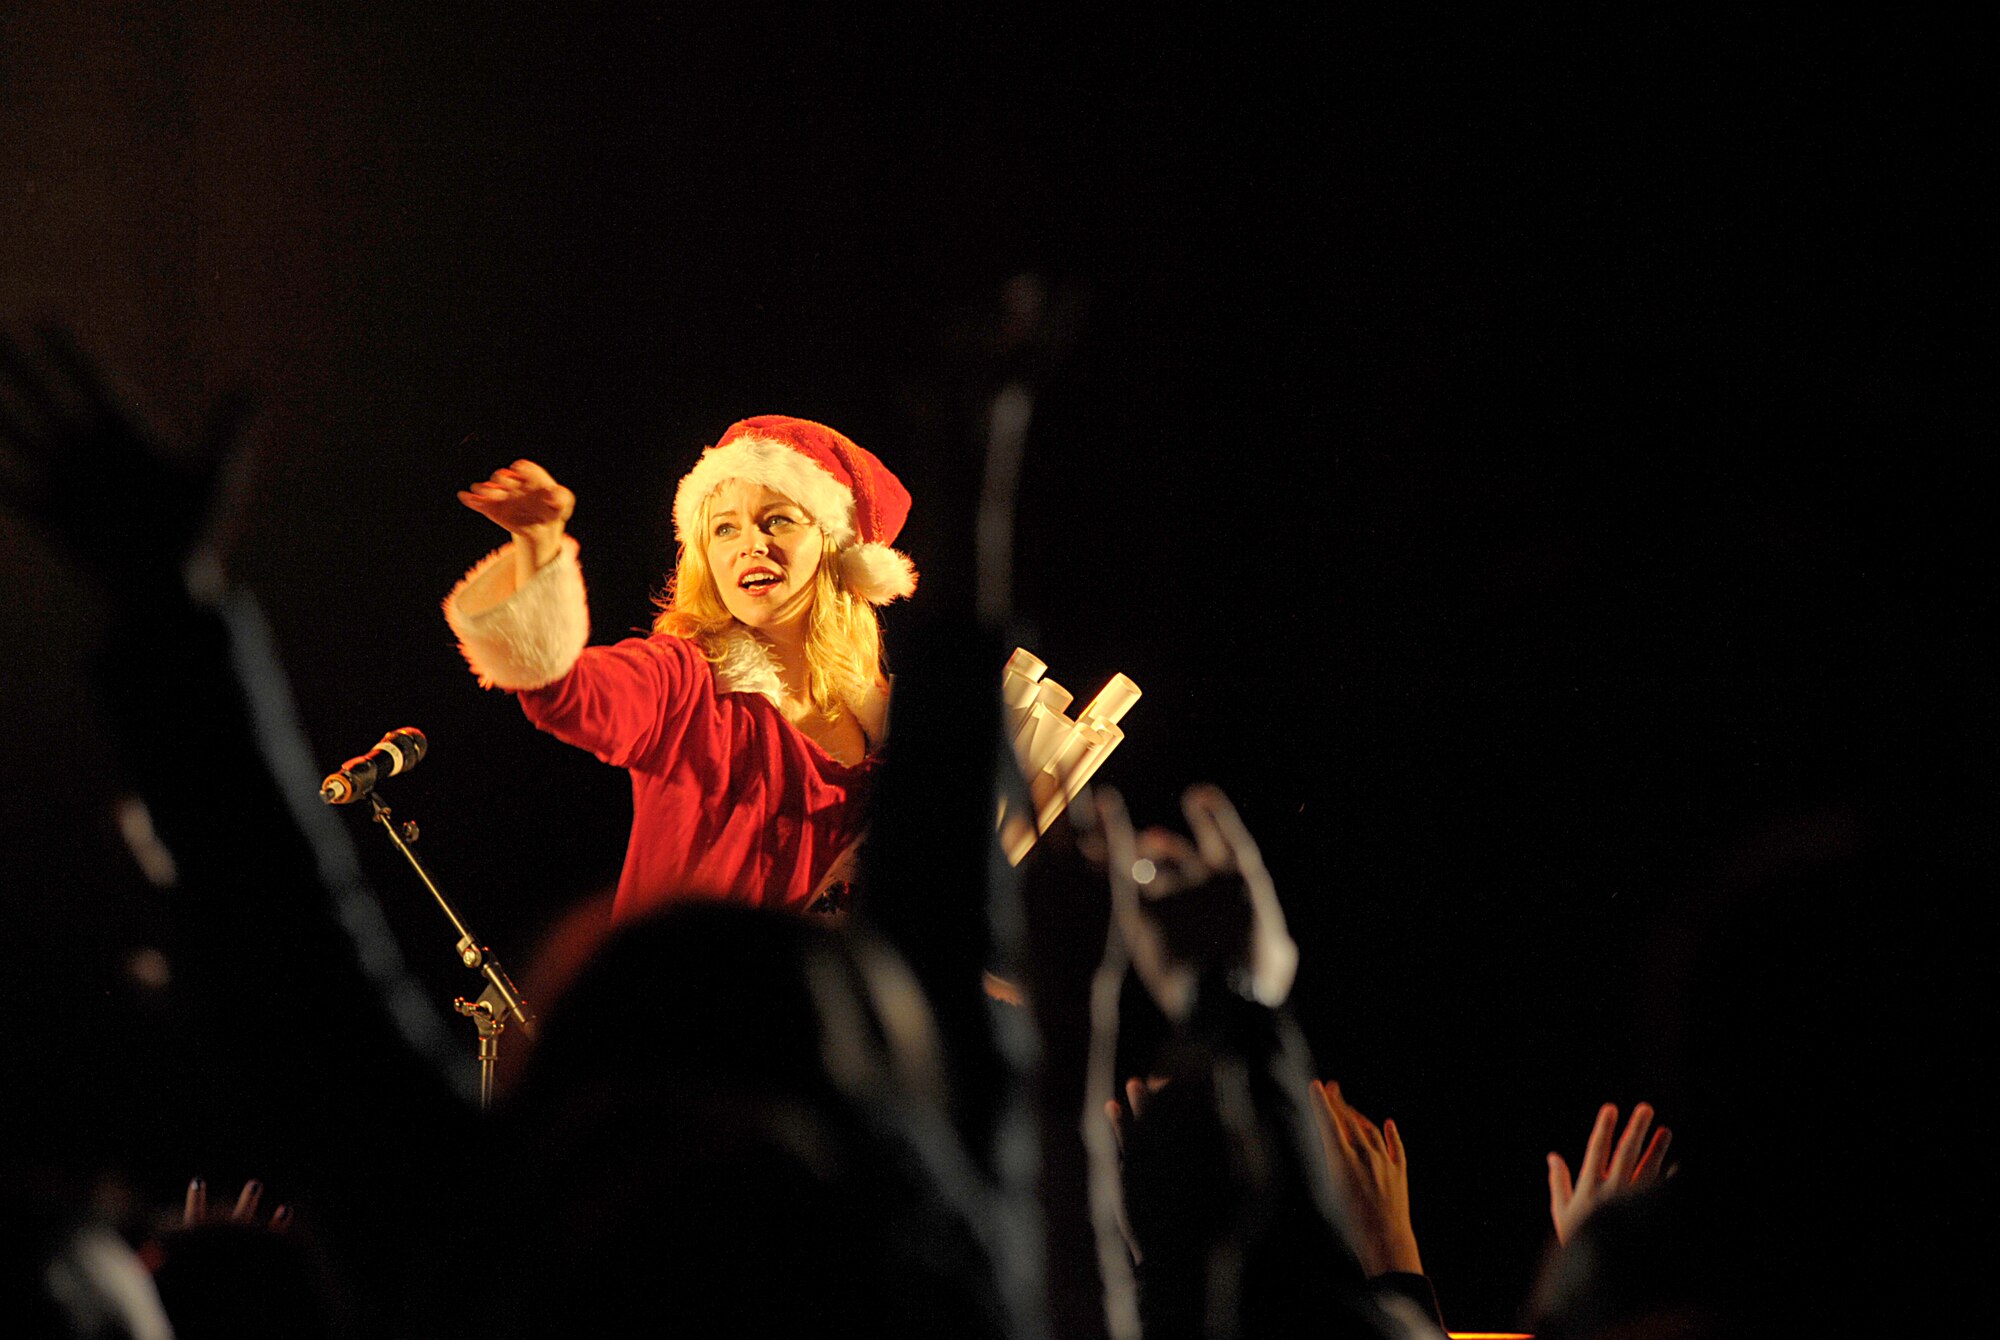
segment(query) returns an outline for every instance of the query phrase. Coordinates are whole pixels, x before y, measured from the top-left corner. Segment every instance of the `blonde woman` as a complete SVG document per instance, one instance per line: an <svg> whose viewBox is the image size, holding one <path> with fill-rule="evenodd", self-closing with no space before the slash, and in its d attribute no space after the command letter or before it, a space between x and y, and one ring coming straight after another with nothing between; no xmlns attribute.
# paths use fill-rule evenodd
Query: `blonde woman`
<svg viewBox="0 0 2000 1340"><path fill-rule="evenodd" d="M630 772L635 814L614 912L622 920L679 897L709 897L798 910L837 903L842 860L858 841L886 718L887 692L876 607L915 590L916 570L891 544L909 513L909 493L878 459L830 427L776 414L739 421L703 454L675 491L674 520L680 555L652 637L592 647L577 542L565 532L575 497L533 461L516 461L458 497L510 533L513 541L474 567L445 601L446 616L482 685L511 690L533 724Z"/></svg>

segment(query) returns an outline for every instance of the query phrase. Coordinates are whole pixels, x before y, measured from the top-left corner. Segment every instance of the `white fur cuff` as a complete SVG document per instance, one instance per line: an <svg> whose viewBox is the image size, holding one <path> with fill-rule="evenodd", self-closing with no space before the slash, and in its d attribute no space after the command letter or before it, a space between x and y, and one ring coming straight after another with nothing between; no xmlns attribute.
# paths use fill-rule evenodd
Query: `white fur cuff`
<svg viewBox="0 0 2000 1340"><path fill-rule="evenodd" d="M539 688L562 678L574 666L589 638L589 616L576 539L565 535L559 556L537 571L524 587L510 591L514 578L512 544L495 551L473 567L444 600L446 620L459 639L460 650L483 686L514 690Z"/></svg>

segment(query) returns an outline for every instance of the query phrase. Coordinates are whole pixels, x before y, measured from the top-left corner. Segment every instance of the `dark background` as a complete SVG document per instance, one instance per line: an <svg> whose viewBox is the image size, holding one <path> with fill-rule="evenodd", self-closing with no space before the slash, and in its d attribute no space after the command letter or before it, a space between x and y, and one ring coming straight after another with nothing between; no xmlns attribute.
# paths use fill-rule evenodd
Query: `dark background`
<svg viewBox="0 0 2000 1340"><path fill-rule="evenodd" d="M1973 783L1990 722L1974 652L1986 610L1972 417L1957 389L1973 364L1964 89L1953 34L1884 19L1581 17L1048 19L1026 8L877 18L750 2L691 18L680 5L398 5L29 7L0 16L0 310L10 335L61 317L169 424L239 387L258 393L257 464L230 571L263 599L314 747L329 765L409 722L433 742L396 804L426 827L428 859L494 946L521 960L560 908L615 881L629 813L624 777L529 730L507 698L475 689L436 610L445 589L500 536L451 495L505 460L531 454L573 487L599 638L644 624L669 554L671 485L729 421L774 410L830 421L890 461L917 495L905 540L938 601L961 591L971 517L934 504L973 468L958 412L979 382L979 333L1011 277L1031 273L1075 312L1070 349L1041 372L1020 505L1017 603L1052 674L1084 694L1121 669L1146 689L1109 773L1143 819L1167 820L1186 781L1220 781L1266 846L1305 957L1296 1000L1324 1070L1407 1135L1424 1253L1456 1324L1512 1322L1547 1229L1542 1152L1579 1145L1597 1101L1672 1100L1681 1075L1655 1024L1681 988L1661 947L1735 842L1868 789ZM80 675L103 618L95 599L18 517L0 513L0 628L5 628L4 937L54 1076L22 1087L127 1131L140 1177L171 1187L199 1142L158 1115L179 1096L171 996L135 985L129 955L159 939L167 903L131 870L108 814L118 772ZM411 961L444 1001L463 988L439 922L383 843L357 833ZM189 769L226 816L230 782Z"/></svg>

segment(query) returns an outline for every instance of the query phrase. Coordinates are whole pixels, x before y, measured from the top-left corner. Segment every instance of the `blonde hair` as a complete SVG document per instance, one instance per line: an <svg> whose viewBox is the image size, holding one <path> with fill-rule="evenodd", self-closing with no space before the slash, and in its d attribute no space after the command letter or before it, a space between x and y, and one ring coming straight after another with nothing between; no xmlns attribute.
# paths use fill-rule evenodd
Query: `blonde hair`
<svg viewBox="0 0 2000 1340"><path fill-rule="evenodd" d="M840 554L821 529L822 549L814 580L807 622L806 655L808 674L806 693L813 707L830 721L838 718L852 704L879 690L884 681L880 624L874 607L845 588L841 580ZM722 661L730 631L742 628L722 603L703 540L709 528L714 493L700 505L699 522L691 538L682 540L667 588L656 600L661 611L653 624L654 632L694 640L712 665Z"/></svg>

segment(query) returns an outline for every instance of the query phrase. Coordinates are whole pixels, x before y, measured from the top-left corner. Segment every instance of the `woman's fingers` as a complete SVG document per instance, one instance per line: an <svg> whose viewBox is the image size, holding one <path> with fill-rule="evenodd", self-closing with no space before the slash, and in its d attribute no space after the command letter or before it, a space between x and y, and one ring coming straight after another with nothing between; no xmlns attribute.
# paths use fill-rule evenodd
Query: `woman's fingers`
<svg viewBox="0 0 2000 1340"><path fill-rule="evenodd" d="M518 461L514 465L497 468L487 479L474 483L467 491L490 497L507 497L541 495L557 498L569 492L549 475L547 471L530 461Z"/></svg>
<svg viewBox="0 0 2000 1340"><path fill-rule="evenodd" d="M1126 1102L1123 1106L1115 1099L1107 1100L1105 1106L1106 1113L1112 1123L1121 1155L1124 1150L1127 1107L1134 1122L1142 1117L1151 1096L1161 1091L1170 1082L1166 1076L1149 1076L1141 1078L1136 1076L1126 1079L1124 1086Z"/></svg>
<svg viewBox="0 0 2000 1340"><path fill-rule="evenodd" d="M554 491L560 487L549 472L534 461L523 458L515 461L501 472L520 479L530 487Z"/></svg>
<svg viewBox="0 0 2000 1340"><path fill-rule="evenodd" d="M1566 1241L1579 1222L1603 1202L1671 1174L1664 1161L1673 1135L1666 1126L1654 1127L1655 1111L1649 1103L1636 1103L1613 1148L1613 1135L1617 1130L1618 1109L1612 1103L1601 1106L1582 1162L1572 1182L1568 1166L1557 1153L1548 1155L1552 1213L1559 1239Z"/></svg>
<svg viewBox="0 0 2000 1340"><path fill-rule="evenodd" d="M1559 1226L1574 1196L1574 1187L1570 1170L1566 1162L1559 1153L1551 1152L1547 1155L1548 1175L1552 1215Z"/></svg>
<svg viewBox="0 0 2000 1340"><path fill-rule="evenodd" d="M1336 1134L1344 1154L1359 1166L1370 1156L1389 1157L1389 1149L1382 1131L1346 1100L1337 1082L1327 1081L1318 1086L1328 1122Z"/></svg>
<svg viewBox="0 0 2000 1340"><path fill-rule="evenodd" d="M1341 1127L1344 1139L1358 1148L1363 1148L1387 1156L1390 1150L1389 1143L1382 1129L1345 1099L1338 1082L1328 1081L1321 1086L1329 1110Z"/></svg>
<svg viewBox="0 0 2000 1340"><path fill-rule="evenodd" d="M261 1182L253 1179L245 1183L230 1217L233 1222L248 1222L253 1219L260 1203L264 1188Z"/></svg>
<svg viewBox="0 0 2000 1340"><path fill-rule="evenodd" d="M1200 856L1204 863L1212 870L1236 870L1229 841L1217 817L1217 810L1229 804L1214 787L1191 786L1182 795L1182 808Z"/></svg>
<svg viewBox="0 0 2000 1340"><path fill-rule="evenodd" d="M1650 1105L1642 1102L1634 1106L1624 1132L1618 1142L1609 1167L1609 1178L1616 1185L1625 1185L1631 1180L1645 1147L1645 1140L1651 1128L1654 1112Z"/></svg>
<svg viewBox="0 0 2000 1340"><path fill-rule="evenodd" d="M1644 1155L1640 1160L1632 1175L1633 1186L1642 1185L1657 1179L1661 1176L1667 1152L1670 1146L1672 1137L1671 1129L1663 1125L1655 1130Z"/></svg>
<svg viewBox="0 0 2000 1340"><path fill-rule="evenodd" d="M1607 1103L1601 1106L1594 1123L1578 1173L1578 1181L1593 1182L1607 1176L1614 1134L1619 1110L1614 1104Z"/></svg>
<svg viewBox="0 0 2000 1340"><path fill-rule="evenodd" d="M1136 840L1129 815L1120 793L1110 787L1097 787L1092 794L1098 824L1107 848L1107 864L1114 889L1131 886L1131 868L1137 857Z"/></svg>
<svg viewBox="0 0 2000 1340"><path fill-rule="evenodd" d="M1227 795L1213 784L1196 784L1183 793L1183 809L1203 859L1214 870L1233 870L1247 875L1263 870L1261 852Z"/></svg>
<svg viewBox="0 0 2000 1340"><path fill-rule="evenodd" d="M516 535L535 528L564 525L575 510L575 495L552 478L547 471L532 461L522 460L496 470L488 479L474 483L457 494L458 501Z"/></svg>
<svg viewBox="0 0 2000 1340"><path fill-rule="evenodd" d="M1315 1118L1323 1133L1330 1134L1337 1142L1345 1144L1346 1138L1338 1111L1337 1087L1315 1079L1310 1082L1310 1088L1314 1098L1312 1105Z"/></svg>
<svg viewBox="0 0 2000 1340"><path fill-rule="evenodd" d="M1148 1100L1167 1086L1169 1077L1161 1075L1154 1075L1141 1078L1136 1077L1128 1079L1126 1089L1132 1112L1135 1117L1140 1116Z"/></svg>
<svg viewBox="0 0 2000 1340"><path fill-rule="evenodd" d="M253 1179L246 1182L226 1217L211 1210L205 1179L196 1176L190 1180L184 1194L181 1223L183 1228L193 1228L217 1222L255 1224L265 1188L261 1181ZM287 1229L295 1217L290 1205L278 1205L271 1214L266 1226L272 1231L281 1232Z"/></svg>
<svg viewBox="0 0 2000 1340"><path fill-rule="evenodd" d="M1364 1145L1372 1153L1386 1156L1387 1152L1386 1140L1380 1128L1363 1114L1349 1106L1347 1113L1358 1135L1358 1142Z"/></svg>

